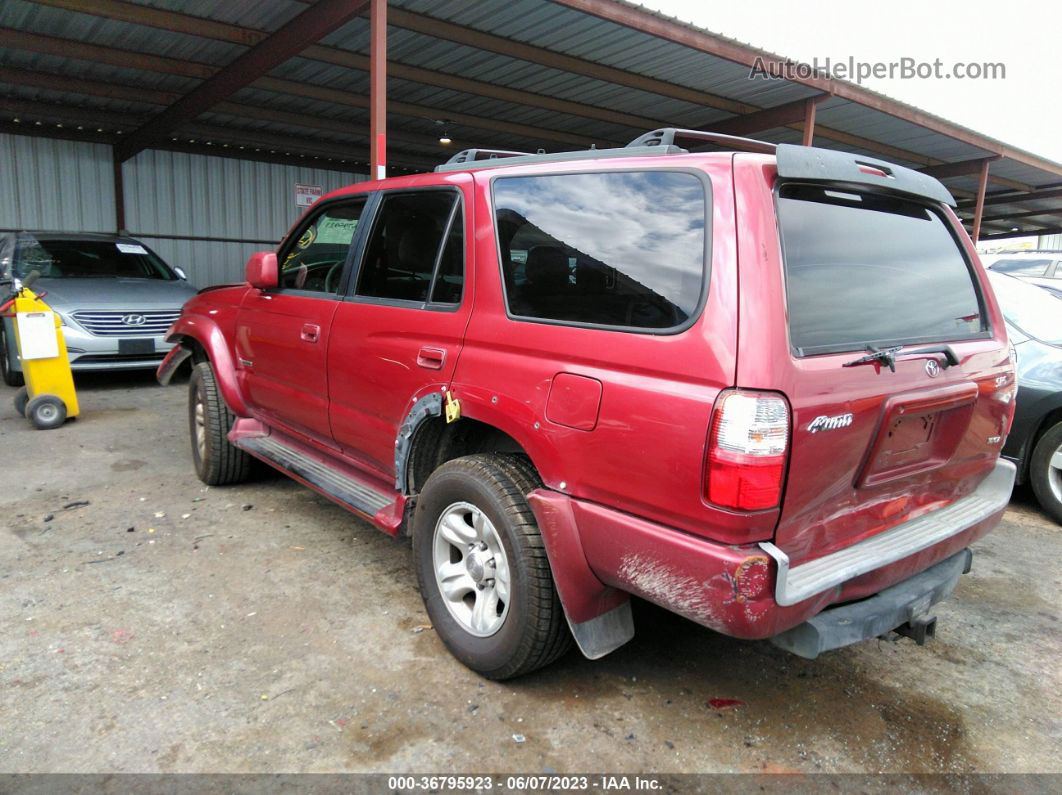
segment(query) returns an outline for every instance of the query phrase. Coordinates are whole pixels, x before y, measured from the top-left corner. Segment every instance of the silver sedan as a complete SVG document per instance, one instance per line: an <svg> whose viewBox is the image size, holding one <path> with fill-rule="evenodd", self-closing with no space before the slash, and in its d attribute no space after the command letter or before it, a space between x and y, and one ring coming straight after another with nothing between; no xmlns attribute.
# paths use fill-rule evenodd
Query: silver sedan
<svg viewBox="0 0 1062 795"><path fill-rule="evenodd" d="M179 269L170 267L145 245L133 238L109 235L18 232L0 238L0 281L23 277L35 270L41 274L33 289L38 293L47 293L43 300L59 314L72 368L76 371L123 369L155 369L171 346L163 341L164 332L179 315L182 304L196 292ZM0 374L8 385L20 385L22 376L11 319L6 318L0 331Z"/></svg>

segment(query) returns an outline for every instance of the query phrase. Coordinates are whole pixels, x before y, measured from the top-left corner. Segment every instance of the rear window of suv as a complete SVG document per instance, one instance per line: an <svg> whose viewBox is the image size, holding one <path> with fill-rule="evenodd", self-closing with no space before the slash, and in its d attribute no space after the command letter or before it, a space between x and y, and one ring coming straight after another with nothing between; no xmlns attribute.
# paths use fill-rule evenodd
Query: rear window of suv
<svg viewBox="0 0 1062 795"><path fill-rule="evenodd" d="M978 336L987 329L972 271L941 214L923 205L901 199L794 184L781 186L777 203L784 257L791 343L799 355L860 350L871 344L878 346L965 339Z"/></svg>
<svg viewBox="0 0 1062 795"><path fill-rule="evenodd" d="M493 185L494 210L509 313L517 318L635 330L668 330L682 328L693 318L702 297L705 277L707 196L704 181L689 172L654 170L496 178Z"/></svg>

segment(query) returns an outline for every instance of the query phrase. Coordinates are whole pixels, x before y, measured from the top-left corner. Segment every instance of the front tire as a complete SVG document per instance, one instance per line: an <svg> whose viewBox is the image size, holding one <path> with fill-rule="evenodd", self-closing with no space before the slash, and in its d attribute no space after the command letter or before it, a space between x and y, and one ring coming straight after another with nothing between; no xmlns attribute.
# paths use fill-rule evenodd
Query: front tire
<svg viewBox="0 0 1062 795"><path fill-rule="evenodd" d="M252 474L254 461L252 457L229 442L228 433L236 418L229 410L220 395L210 362L201 362L194 365L189 383L189 423L193 461L197 476L205 483L210 486L236 484L248 480Z"/></svg>
<svg viewBox="0 0 1062 795"><path fill-rule="evenodd" d="M16 412L21 416L26 417L26 410L29 400L28 388L26 386L22 386L16 393L13 403Z"/></svg>
<svg viewBox="0 0 1062 795"><path fill-rule="evenodd" d="M419 586L431 623L451 653L466 666L489 679L501 680L523 675L553 662L569 648L571 639L554 583L540 532L525 496L542 484L528 460L517 455L479 454L448 461L431 474L418 499L413 521L413 549Z"/></svg>
<svg viewBox="0 0 1062 795"><path fill-rule="evenodd" d="M1037 442L1030 460L1030 481L1037 498L1043 509L1062 525L1062 421L1047 430Z"/></svg>
<svg viewBox="0 0 1062 795"><path fill-rule="evenodd" d="M0 375L7 386L18 387L24 385L24 376L22 372L14 370L9 349L7 343L6 331L3 326L3 321L0 319Z"/></svg>

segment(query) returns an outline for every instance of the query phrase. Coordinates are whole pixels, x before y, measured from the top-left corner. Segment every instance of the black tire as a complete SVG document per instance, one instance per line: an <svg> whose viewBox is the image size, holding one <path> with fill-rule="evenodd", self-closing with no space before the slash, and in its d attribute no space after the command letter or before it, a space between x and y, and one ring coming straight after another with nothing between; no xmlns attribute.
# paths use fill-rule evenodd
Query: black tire
<svg viewBox="0 0 1062 795"><path fill-rule="evenodd" d="M1041 507L1058 522L1062 525L1062 470L1052 466L1052 458L1057 454L1062 454L1062 422L1059 422L1045 431L1036 444L1030 460L1030 481Z"/></svg>
<svg viewBox="0 0 1062 795"><path fill-rule="evenodd" d="M25 408L25 416L37 430L53 429L62 426L66 419L67 411L65 403L58 397L46 394L36 396L28 402Z"/></svg>
<svg viewBox="0 0 1062 795"><path fill-rule="evenodd" d="M16 412L21 416L26 417L26 408L29 401L28 388L23 385L16 393L14 400L14 407Z"/></svg>
<svg viewBox="0 0 1062 795"><path fill-rule="evenodd" d="M502 680L526 674L553 662L569 649L572 640L554 584L543 541L525 495L542 485L537 473L526 459L518 455L478 454L448 461L431 474L418 498L413 521L413 550L419 586L431 623L451 653L466 666L489 679ZM472 633L449 612L435 575L435 536L437 524L448 508L464 502L481 511L492 523L508 561L510 601L499 628L485 638Z"/></svg>
<svg viewBox="0 0 1062 795"><path fill-rule="evenodd" d="M24 385L24 376L22 372L13 370L13 366L7 344L6 331L2 320L0 320L0 375L6 385L16 387Z"/></svg>
<svg viewBox="0 0 1062 795"><path fill-rule="evenodd" d="M235 484L249 480L253 473L254 458L231 444L227 437L236 417L227 407L220 395L210 362L200 362L193 366L189 384L189 427L193 461L197 475L204 483L211 486ZM197 440L197 407L202 404L203 439L201 447Z"/></svg>

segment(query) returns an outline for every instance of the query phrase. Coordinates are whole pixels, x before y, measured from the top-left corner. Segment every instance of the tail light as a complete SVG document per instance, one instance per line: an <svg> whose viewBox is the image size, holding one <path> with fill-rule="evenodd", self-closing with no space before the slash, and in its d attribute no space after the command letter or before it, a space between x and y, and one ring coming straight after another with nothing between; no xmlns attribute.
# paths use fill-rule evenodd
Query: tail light
<svg viewBox="0 0 1062 795"><path fill-rule="evenodd" d="M717 506L745 511L762 510L778 506L783 483L790 426L789 410L786 401L776 394L734 391L723 394L717 402L708 441L705 491L708 501Z"/></svg>

